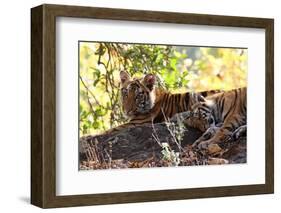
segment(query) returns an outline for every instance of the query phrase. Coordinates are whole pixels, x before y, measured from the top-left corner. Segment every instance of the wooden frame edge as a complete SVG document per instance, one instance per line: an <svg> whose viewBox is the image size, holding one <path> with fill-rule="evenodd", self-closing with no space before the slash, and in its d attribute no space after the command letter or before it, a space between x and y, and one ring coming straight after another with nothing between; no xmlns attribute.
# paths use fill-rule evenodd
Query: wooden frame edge
<svg viewBox="0 0 281 213"><path fill-rule="evenodd" d="M37 206L43 207L43 198L44 200L43 191L43 175L42 173L43 169L42 165L43 153L42 143L43 145L42 136L42 112L43 108L42 103L42 82L43 46L43 9L42 5L32 9L31 12L31 203Z"/></svg>
<svg viewBox="0 0 281 213"><path fill-rule="evenodd" d="M266 143L266 148L265 152L266 160L265 166L266 176L266 184L270 193L274 193L274 19L269 20L265 29L266 48L265 52L266 52L265 58L266 66L265 68L266 72L266 98L265 102L266 106L266 113L265 117L266 131L265 139Z"/></svg>

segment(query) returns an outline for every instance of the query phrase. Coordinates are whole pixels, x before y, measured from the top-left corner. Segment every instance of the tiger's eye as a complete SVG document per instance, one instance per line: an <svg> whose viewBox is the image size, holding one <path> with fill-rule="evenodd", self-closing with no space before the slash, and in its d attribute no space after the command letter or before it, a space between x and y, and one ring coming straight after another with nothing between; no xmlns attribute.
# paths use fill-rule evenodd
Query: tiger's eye
<svg viewBox="0 0 281 213"><path fill-rule="evenodd" d="M138 93L137 97L139 98L143 98L144 94L143 92L139 93Z"/></svg>
<svg viewBox="0 0 281 213"><path fill-rule="evenodd" d="M211 125L214 121L212 117L208 118L209 125L210 123Z"/></svg>
<svg viewBox="0 0 281 213"><path fill-rule="evenodd" d="M122 87L121 92L123 96L127 96L127 89L123 88Z"/></svg>

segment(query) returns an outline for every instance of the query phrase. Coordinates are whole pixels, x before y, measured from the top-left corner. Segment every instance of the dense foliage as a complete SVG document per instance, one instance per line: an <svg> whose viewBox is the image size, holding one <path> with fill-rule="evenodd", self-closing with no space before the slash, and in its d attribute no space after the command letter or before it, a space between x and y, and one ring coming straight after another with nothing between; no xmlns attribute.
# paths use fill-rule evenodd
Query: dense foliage
<svg viewBox="0 0 281 213"><path fill-rule="evenodd" d="M133 76L140 77L148 73L153 73L157 75L159 87L174 92L197 91L216 89L221 89L226 90L241 87L247 85L247 49L220 48L177 46L152 45L134 44L105 43L83 42L79 42L79 68L80 104L80 135L91 134L96 134L125 122L126 118L122 114L119 89L120 84L119 77L120 70L125 70Z"/></svg>

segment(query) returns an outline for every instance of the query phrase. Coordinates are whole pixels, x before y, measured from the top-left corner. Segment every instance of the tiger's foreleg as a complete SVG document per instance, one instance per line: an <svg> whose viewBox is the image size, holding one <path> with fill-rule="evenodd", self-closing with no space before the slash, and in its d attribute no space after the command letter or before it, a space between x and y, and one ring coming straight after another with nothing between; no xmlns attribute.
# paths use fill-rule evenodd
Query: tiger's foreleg
<svg viewBox="0 0 281 213"><path fill-rule="evenodd" d="M225 129L216 127L215 131L212 138L206 138L204 141L204 138L205 132L203 136L202 135L196 142L195 140L194 146L198 146L199 149L207 149L209 145L213 144L217 144L222 147L223 147L228 143L232 141L236 141L238 139L242 136L246 134L247 129L247 125L243 125L239 127L234 131L232 133ZM208 133L207 130L206 133Z"/></svg>
<svg viewBox="0 0 281 213"><path fill-rule="evenodd" d="M247 129L247 125L243 125L239 127L232 133L232 139L235 140L239 139L241 137L246 135Z"/></svg>
<svg viewBox="0 0 281 213"><path fill-rule="evenodd" d="M202 142L207 140L211 138L217 133L220 128L221 127L213 126L211 127L210 127L204 132L202 136L197 139L192 145L192 147L196 147Z"/></svg>
<svg viewBox="0 0 281 213"><path fill-rule="evenodd" d="M213 137L207 140L203 141L198 144L198 148L201 149L207 149L209 145L214 144L219 144L224 142L230 139L232 135L232 132L222 127L223 128L219 128L213 136Z"/></svg>
<svg viewBox="0 0 281 213"><path fill-rule="evenodd" d="M230 120L230 122L225 121L225 122L221 128L215 133L213 137L205 141L202 141L198 146L199 149L207 149L210 144L216 144L224 146L226 142L227 143L233 140L233 137L237 137L237 138L244 133L246 129L246 125L245 125L241 123L237 122L237 119L232 119L234 120ZM235 127L238 126L238 128Z"/></svg>

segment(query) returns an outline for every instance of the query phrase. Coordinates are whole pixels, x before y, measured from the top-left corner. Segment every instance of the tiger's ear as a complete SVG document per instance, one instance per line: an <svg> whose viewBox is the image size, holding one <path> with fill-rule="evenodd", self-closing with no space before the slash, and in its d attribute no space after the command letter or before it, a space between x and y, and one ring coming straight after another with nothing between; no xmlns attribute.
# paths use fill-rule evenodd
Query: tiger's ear
<svg viewBox="0 0 281 213"><path fill-rule="evenodd" d="M201 93L191 93L191 95L192 99L196 102L205 102L206 99L204 97Z"/></svg>
<svg viewBox="0 0 281 213"><path fill-rule="evenodd" d="M131 79L131 76L125 71L120 71L120 80L122 85Z"/></svg>
<svg viewBox="0 0 281 213"><path fill-rule="evenodd" d="M152 74L148 74L144 77L143 81L144 85L151 91L152 91L156 82L156 76Z"/></svg>
<svg viewBox="0 0 281 213"><path fill-rule="evenodd" d="M198 96L198 101L201 102L205 102L206 101L204 97L204 95L203 97L200 93Z"/></svg>

